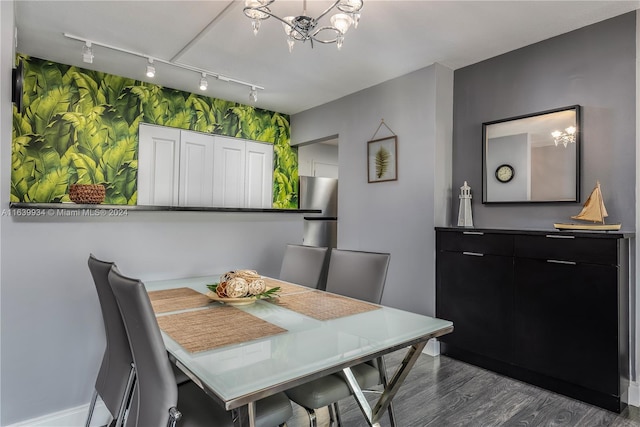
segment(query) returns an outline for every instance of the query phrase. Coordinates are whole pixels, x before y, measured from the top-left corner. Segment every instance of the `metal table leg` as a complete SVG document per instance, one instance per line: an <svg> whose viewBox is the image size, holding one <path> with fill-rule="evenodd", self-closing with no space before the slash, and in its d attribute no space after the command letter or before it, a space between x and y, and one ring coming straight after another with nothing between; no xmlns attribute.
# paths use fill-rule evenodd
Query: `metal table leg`
<svg viewBox="0 0 640 427"><path fill-rule="evenodd" d="M373 409L371 408L353 374L349 368L345 368L343 371L349 386L361 410L370 426L375 427L380 426L379 421L412 368L416 362L426 344L427 341L413 345L409 348L405 357L400 365L395 372L391 380L386 386Z"/></svg>

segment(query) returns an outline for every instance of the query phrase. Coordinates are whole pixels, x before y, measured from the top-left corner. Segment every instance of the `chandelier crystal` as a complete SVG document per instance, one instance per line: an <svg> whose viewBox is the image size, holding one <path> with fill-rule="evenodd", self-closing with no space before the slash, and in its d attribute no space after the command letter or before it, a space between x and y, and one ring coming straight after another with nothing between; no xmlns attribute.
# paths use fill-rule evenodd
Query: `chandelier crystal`
<svg viewBox="0 0 640 427"><path fill-rule="evenodd" d="M575 143L576 139L576 127L572 126L566 128L564 132L557 130L551 133L551 134L554 139L555 146L562 144L566 148L569 143Z"/></svg>
<svg viewBox="0 0 640 427"><path fill-rule="evenodd" d="M245 0L245 6L243 10L246 16L252 20L252 26L254 34L258 33L262 21L272 17L282 22L290 52L292 51L296 41L301 42L309 41L312 47L314 42L325 44L336 43L338 50L343 46L344 36L351 26L357 28L360 18L360 11L363 6L363 0L335 0L332 5L315 18L307 16L307 1L303 0L303 11L301 15L281 18L272 13L269 8L276 0ZM330 25L320 25L319 21L335 8L338 12L330 17Z"/></svg>

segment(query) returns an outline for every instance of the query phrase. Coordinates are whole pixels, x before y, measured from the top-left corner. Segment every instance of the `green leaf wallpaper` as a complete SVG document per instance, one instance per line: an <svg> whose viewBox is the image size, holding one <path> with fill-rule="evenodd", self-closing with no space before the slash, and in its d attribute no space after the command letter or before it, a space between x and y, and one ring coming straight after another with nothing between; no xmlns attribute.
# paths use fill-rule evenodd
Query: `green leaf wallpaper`
<svg viewBox="0 0 640 427"><path fill-rule="evenodd" d="M105 204L135 205L137 200L137 172L138 126L141 122L265 142L274 144L273 208L298 208L298 164L297 149L290 146L290 131L289 116L241 104L163 87L141 81L57 63L29 56L18 55L24 66L23 108L21 112L13 107L11 202L33 202L46 203L69 202L68 190L71 184L104 184L106 188Z"/></svg>

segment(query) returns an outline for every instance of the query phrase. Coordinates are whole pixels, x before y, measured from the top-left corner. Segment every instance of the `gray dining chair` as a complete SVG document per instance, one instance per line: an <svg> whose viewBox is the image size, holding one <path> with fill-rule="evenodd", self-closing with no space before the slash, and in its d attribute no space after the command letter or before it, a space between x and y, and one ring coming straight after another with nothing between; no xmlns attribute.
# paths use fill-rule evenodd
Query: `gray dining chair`
<svg viewBox="0 0 640 427"><path fill-rule="evenodd" d="M133 357L136 379L132 401L126 420L126 427L174 427L180 419L179 425L187 427L198 426L224 427L233 425L231 413L226 411L191 381L177 385L165 348L159 327L144 285L141 281L124 276L112 268L108 277L117 301L124 324ZM260 400L256 404L256 427L273 427L284 424L292 415L291 403L283 392Z"/></svg>
<svg viewBox="0 0 640 427"><path fill-rule="evenodd" d="M116 300L108 280L108 274L111 269L117 269L114 263L97 259L94 255L90 254L88 264L98 296L104 325L106 343L102 361L95 384L86 422L86 427L90 426L98 395L101 398L113 419L112 427L122 427L126 409L132 393L135 379L135 372L133 368L133 359L125 329ZM177 385L183 383L190 379L172 363Z"/></svg>
<svg viewBox="0 0 640 427"><path fill-rule="evenodd" d="M321 285L321 281L325 272L328 249L327 247L306 246L302 245L287 244L281 267L279 278L285 281L313 288L317 288Z"/></svg>
<svg viewBox="0 0 640 427"><path fill-rule="evenodd" d="M104 326L106 345L99 371L97 376L86 422L86 427L90 425L97 398L99 395L115 422L115 426L121 426L128 400L132 390L134 379L133 360L124 326L120 314L116 300L108 281L108 275L111 269L118 270L114 263L100 260L91 253L88 260L88 266L94 282L100 305Z"/></svg>
<svg viewBox="0 0 640 427"><path fill-rule="evenodd" d="M333 249L331 253L327 278L326 291L377 304L381 303L390 258L391 254L338 249ZM341 426L341 422L338 401L353 395L343 374L337 373L316 379L286 391L287 396L294 402L304 408L308 414L310 426L315 427L317 424L315 410L328 406L331 419ZM387 382L386 369L383 358L380 357L372 361L359 364L351 368L355 378L362 389L369 389L381 384L386 386ZM395 418L391 403L388 408L391 425L395 427Z"/></svg>

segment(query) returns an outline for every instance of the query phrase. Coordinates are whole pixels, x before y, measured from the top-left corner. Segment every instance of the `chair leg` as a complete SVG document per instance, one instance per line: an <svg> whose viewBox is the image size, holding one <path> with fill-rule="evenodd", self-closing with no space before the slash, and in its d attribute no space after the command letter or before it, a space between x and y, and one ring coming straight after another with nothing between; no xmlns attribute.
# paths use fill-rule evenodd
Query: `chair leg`
<svg viewBox="0 0 640 427"><path fill-rule="evenodd" d="M85 425L85 427L89 427L90 425L95 406L97 399L97 390L94 389L92 397L89 408L88 416Z"/></svg>
<svg viewBox="0 0 640 427"><path fill-rule="evenodd" d="M331 404L329 404L327 408L328 409L329 417L329 426L332 427L333 427L336 420L335 416L333 403Z"/></svg>
<svg viewBox="0 0 640 427"><path fill-rule="evenodd" d="M316 414L314 409L306 408L307 407L303 408L306 410L309 418L309 426L312 427L317 427L317 419Z"/></svg>
<svg viewBox="0 0 640 427"><path fill-rule="evenodd" d="M341 418L338 402L337 401L333 403L335 413L336 421L336 426L338 427L342 427Z"/></svg>
<svg viewBox="0 0 640 427"><path fill-rule="evenodd" d="M177 422L181 419L182 415L175 407L171 407L169 411L169 416L168 420L167 427L176 427Z"/></svg>
<svg viewBox="0 0 640 427"><path fill-rule="evenodd" d="M119 406L118 415L117 413L115 427L120 427L124 426L125 416L126 412L129 407L133 392L136 375L135 366L132 362L125 391L121 402Z"/></svg>

